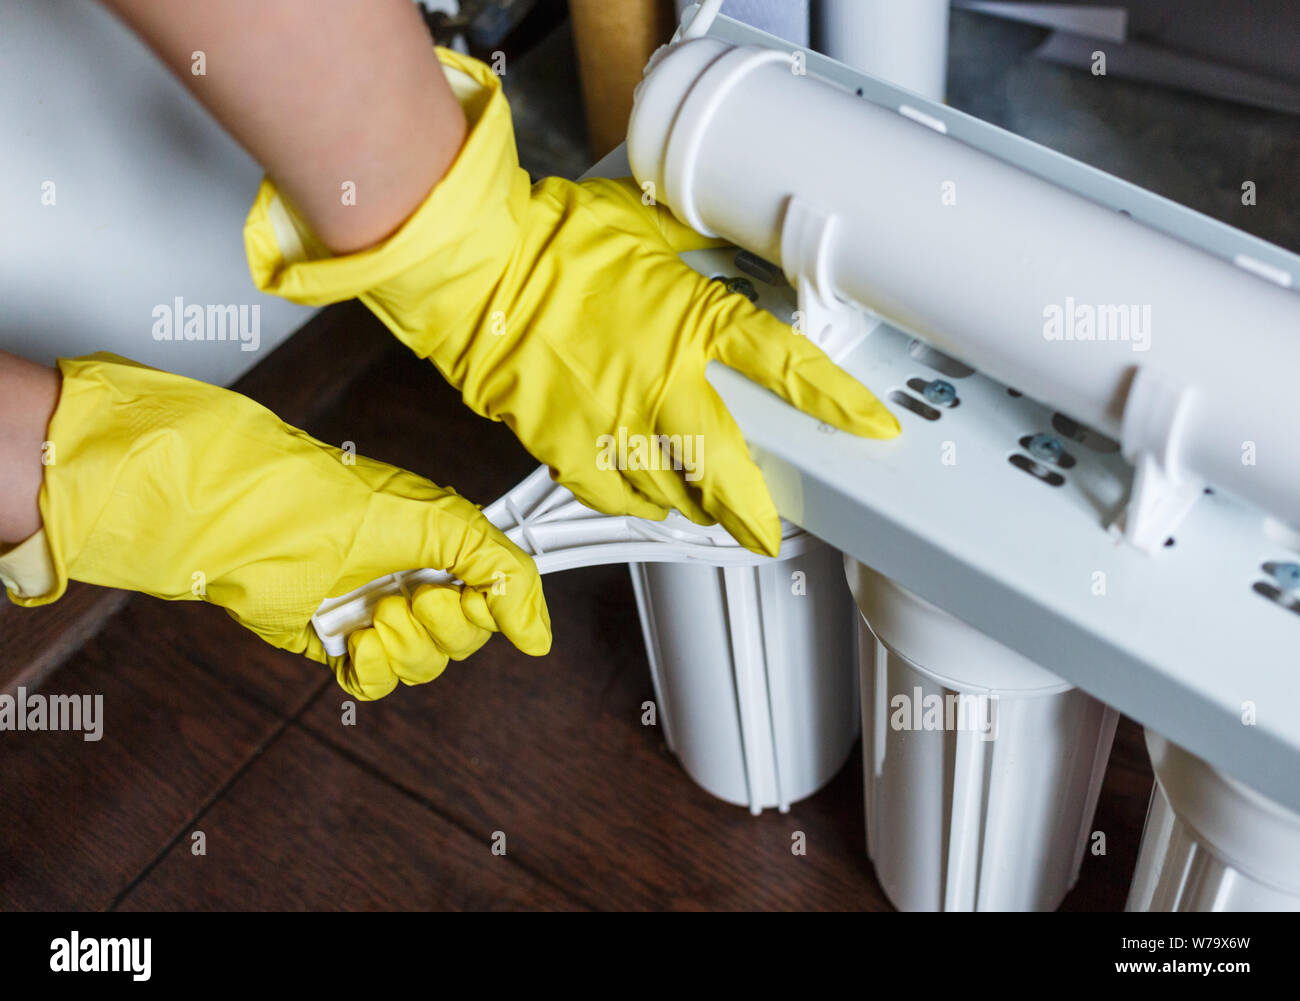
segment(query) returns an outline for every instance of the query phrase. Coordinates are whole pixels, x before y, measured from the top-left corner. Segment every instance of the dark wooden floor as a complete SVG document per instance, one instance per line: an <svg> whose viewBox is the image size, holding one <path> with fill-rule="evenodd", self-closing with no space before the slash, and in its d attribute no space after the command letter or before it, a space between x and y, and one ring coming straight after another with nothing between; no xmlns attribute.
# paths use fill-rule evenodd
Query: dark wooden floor
<svg viewBox="0 0 1300 1001"><path fill-rule="evenodd" d="M641 703L653 694L627 573L609 566L547 578L556 646L543 661L521 656L501 638L436 681L360 707L355 727L341 723L342 693L319 665L266 647L214 607L134 596L44 682L50 692L104 694L104 739L89 743L74 734L0 732L0 909L756 908L888 909L863 849L860 760L857 752L829 788L783 815L771 811L758 818L710 797L691 782L664 747L660 730L640 725ZM355 441L359 452L406 466L486 503L535 466L505 428L473 416L431 368L398 345L359 306L349 304L326 311L240 384L326 442ZM1069 909L1119 909L1133 868L1151 777L1136 728L1124 722L1094 827L1107 833L1109 853L1088 859ZM807 832L807 856L790 854L793 830ZM7 607L0 634L29 614ZM507 855L490 852L496 831L505 833ZM190 850L198 831L206 838L206 856ZM338 384L328 375L341 366L350 376Z"/></svg>

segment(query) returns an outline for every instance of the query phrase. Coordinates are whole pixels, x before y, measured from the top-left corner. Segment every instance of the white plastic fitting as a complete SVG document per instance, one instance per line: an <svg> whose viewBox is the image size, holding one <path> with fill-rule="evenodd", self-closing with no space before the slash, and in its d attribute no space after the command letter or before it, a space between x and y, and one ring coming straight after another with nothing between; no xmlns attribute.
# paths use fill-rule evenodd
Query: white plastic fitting
<svg viewBox="0 0 1300 1001"><path fill-rule="evenodd" d="M837 326L837 304L867 311L1122 442L1131 462L1154 458L1130 509L1127 534L1144 549L1160 543L1187 505L1153 500L1149 491L1172 489L1186 497L1210 482L1292 523L1300 510L1300 439L1266 387L1272 373L1300 371L1300 296L1288 289L1290 274L1267 275L1247 261L1229 262L946 135L945 109L920 100L889 108L801 71L801 61L780 49L732 45L707 36L684 41L660 56L638 89L629 129L628 152L633 174L683 221L706 235L720 236L782 266L814 321L808 335Z"/></svg>
<svg viewBox="0 0 1300 1001"><path fill-rule="evenodd" d="M662 523L629 516L604 516L582 504L565 488L553 482L543 465L483 511L486 517L534 559L541 573L614 563L703 562L715 566L750 566L770 559L743 548L721 526L701 527L674 511ZM374 606L385 596L401 593L409 597L424 583L449 583L453 578L445 570L416 569L382 576L346 594L325 600L312 618L313 627L330 656L346 655L348 634L371 624ZM783 521L783 540L803 533L798 527Z"/></svg>

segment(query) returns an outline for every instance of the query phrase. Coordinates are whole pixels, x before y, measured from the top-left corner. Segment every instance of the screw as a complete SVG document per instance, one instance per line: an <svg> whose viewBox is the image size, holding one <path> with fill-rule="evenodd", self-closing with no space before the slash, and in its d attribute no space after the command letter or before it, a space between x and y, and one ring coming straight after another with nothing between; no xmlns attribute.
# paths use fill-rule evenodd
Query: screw
<svg viewBox="0 0 1300 1001"><path fill-rule="evenodd" d="M951 404L956 400L957 394L954 386L949 382L936 379L926 384L923 389L923 395L928 402L938 405L947 406Z"/></svg>
<svg viewBox="0 0 1300 1001"><path fill-rule="evenodd" d="M725 286L729 292L742 294L752 302L757 300L758 296L753 284L748 278L742 277L734 277L726 281Z"/></svg>
<svg viewBox="0 0 1300 1001"><path fill-rule="evenodd" d="M1052 435L1044 433L1039 433L1031 437L1027 445L1028 452L1035 458L1058 465L1065 451L1059 439Z"/></svg>
<svg viewBox="0 0 1300 1001"><path fill-rule="evenodd" d="M1300 563L1289 562L1275 565L1273 569L1273 575L1281 587L1285 590L1294 590L1300 588Z"/></svg>

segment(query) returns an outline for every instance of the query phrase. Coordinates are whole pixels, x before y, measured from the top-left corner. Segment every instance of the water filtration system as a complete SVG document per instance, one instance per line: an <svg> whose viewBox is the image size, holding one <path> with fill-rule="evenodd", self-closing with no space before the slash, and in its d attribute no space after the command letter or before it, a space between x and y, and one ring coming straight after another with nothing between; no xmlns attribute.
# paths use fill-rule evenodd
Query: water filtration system
<svg viewBox="0 0 1300 1001"><path fill-rule="evenodd" d="M780 556L766 561L683 519L662 524L596 517L538 472L486 512L548 570L628 560L667 741L694 779L714 794L752 809L784 808L830 781L862 725L868 849L887 894L902 909L1055 908L1077 877L1119 711L1146 725L1159 780L1130 907L1300 907L1292 861L1300 849L1300 483L1300 438L1270 385L1278 372L1300 371L1300 257L926 98L723 17L713 1L686 11L677 38L653 57L636 97L627 144L592 169L599 176L627 175L694 229L736 244L682 255L700 273L725 280L818 344L898 413L904 434L884 443L836 432L716 363L709 376L743 431L787 526ZM384 579L322 606L316 628L339 651L377 599L433 572ZM1178 868L1209 857L1220 875L1187 885Z"/></svg>
<svg viewBox="0 0 1300 1001"><path fill-rule="evenodd" d="M663 53L639 89L627 139L631 168L680 219L706 235L721 236L781 266L797 287L809 334L839 353L852 347L835 339L836 312L862 309L1118 440L1140 473L1126 521L1130 538L1145 549L1163 545L1207 483L1228 490L1283 519L1300 514L1300 440L1258 384L1259 371L1300 371L1300 309L1292 270L1244 253L1230 261L951 137L943 118L907 99L887 108L807 72L798 53L695 37ZM1242 462L1251 448L1267 461ZM742 161L746 183L735 182Z"/></svg>

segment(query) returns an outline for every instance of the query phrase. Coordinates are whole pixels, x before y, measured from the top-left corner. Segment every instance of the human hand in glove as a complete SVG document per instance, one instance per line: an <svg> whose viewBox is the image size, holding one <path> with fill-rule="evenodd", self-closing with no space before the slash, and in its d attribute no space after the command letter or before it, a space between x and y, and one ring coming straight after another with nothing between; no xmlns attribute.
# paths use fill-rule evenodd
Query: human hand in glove
<svg viewBox="0 0 1300 1001"><path fill-rule="evenodd" d="M267 642L330 665L343 688L360 699L379 699L401 683L418 684L437 678L450 659L465 659L498 630L527 654L544 655L552 635L539 575L533 561L460 495L393 466L340 452L283 423L267 409L236 393L103 354L61 361L62 390L47 432L54 461L45 467L38 500L50 566L42 593L30 594L11 581L10 596L18 604L39 605L61 597L69 579L144 592L165 599L204 600L217 605ZM309 622L324 598L343 594L384 574L421 567L444 568L465 585L424 585L410 598L388 596L375 608L373 625L349 635L347 657L328 657Z"/></svg>
<svg viewBox="0 0 1300 1001"><path fill-rule="evenodd" d="M510 114L497 77L484 65L463 55L437 50L468 122L469 135L447 174L397 232L371 249L332 257L267 179L245 225L245 243L257 287L301 303L322 304L357 296L414 352L431 360L477 413L505 422L529 450L582 501L603 512L659 519L674 507L702 525L718 521L749 549L775 555L781 542L778 515L740 432L704 373L710 359L724 362L818 419L855 434L888 439L898 434L899 424L877 399L804 336L679 261L678 252L714 245L643 199L632 181L546 179L531 187L517 160ZM634 470L597 459L620 434L638 443L682 442L677 459ZM693 470L682 469L686 442L694 446Z"/></svg>

